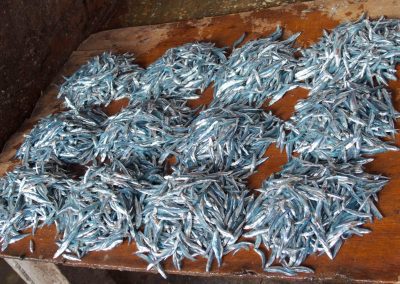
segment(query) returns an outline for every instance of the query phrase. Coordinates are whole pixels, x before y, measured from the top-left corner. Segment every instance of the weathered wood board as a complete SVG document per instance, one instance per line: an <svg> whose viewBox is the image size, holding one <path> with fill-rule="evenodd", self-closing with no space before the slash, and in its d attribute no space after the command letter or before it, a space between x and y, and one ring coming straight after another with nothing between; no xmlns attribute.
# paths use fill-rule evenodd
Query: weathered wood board
<svg viewBox="0 0 400 284"><path fill-rule="evenodd" d="M71 56L58 77L54 79L54 84L61 83L61 76L70 74L91 57L104 51L123 52L133 52L137 57L137 61L144 66L152 62L170 48L187 42L198 41L213 41L219 46L231 45L243 32L250 33L246 40L263 36L273 31L278 24L284 27L286 37L301 30L298 45L307 46L316 41L322 33L322 29L331 29L341 22L358 18L365 11L372 17L386 16L391 17L400 17L400 1L381 1L377 0L355 1L333 1L329 0L293 4L265 10L210 18L200 20L149 26L126 28L101 32L90 36ZM393 282L400 279L400 152L391 152L377 155L375 161L368 165L368 170L373 173L381 173L391 178L390 182L379 195L380 199L378 206L385 217L366 226L372 229L372 233L363 237L353 237L347 240L336 258L332 261L325 256L310 256L305 263L316 270L314 275L301 274L293 278L264 273L261 268L261 261L256 253L249 251L240 251L235 256L226 255L222 267L218 268L215 263L210 273L204 273L205 260L200 258L197 262L185 261L181 272L176 271L170 261L165 266L167 273L174 273L211 276L218 275L261 277L280 279L315 279L345 282L355 280ZM50 261L69 265L122 270L145 271L146 263L134 255L135 245L125 243L110 251L90 253L79 262L66 261L60 258L53 260L53 255L56 250L55 239L55 227L40 229L34 237L36 248L33 254L29 252L29 237L10 246L6 251L1 253L1 257L17 257L35 260ZM62 110L61 102L56 99L57 87L52 84L39 100L32 116L8 142L0 156L0 176L19 162L14 159L15 151L23 141L23 137L41 117ZM253 176L249 182L249 188L257 188L266 177L279 170L286 161L286 156L272 146L266 152L271 158L259 167L259 172ZM303 98L308 94L305 90L297 89L287 94L285 98L270 108L279 117L287 119L292 114L294 105L299 98ZM393 82L389 85L393 92L394 105L400 110L400 82ZM203 94L202 98L190 103L194 105L207 103L212 97L211 87ZM116 103L107 110L114 112L120 108L121 103ZM396 144L400 147L400 135L396 136Z"/></svg>

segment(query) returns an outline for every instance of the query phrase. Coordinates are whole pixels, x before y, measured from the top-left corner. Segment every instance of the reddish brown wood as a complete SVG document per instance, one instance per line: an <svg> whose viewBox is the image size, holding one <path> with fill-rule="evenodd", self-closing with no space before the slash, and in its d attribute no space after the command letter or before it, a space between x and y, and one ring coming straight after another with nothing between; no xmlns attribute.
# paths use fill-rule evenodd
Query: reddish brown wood
<svg viewBox="0 0 400 284"><path fill-rule="evenodd" d="M301 31L299 45L306 46L316 41L324 29L332 28L344 20L357 18L363 11L367 11L373 17L384 15L391 17L400 17L400 2L371 0L358 2L328 0L289 5L266 10L204 19L202 20L150 26L127 28L102 32L91 36L74 52L62 71L62 75L70 74L91 57L107 50L118 52L134 52L140 64L147 65L165 52L168 48L191 41L207 40L215 42L219 46L231 45L243 32L249 32L247 40L262 36L274 30L277 24L284 26L286 36ZM368 165L368 170L373 173L382 173L392 179L379 195L380 199L378 206L384 215L384 219L367 225L373 232L363 237L353 237L346 242L336 258L332 261L325 256L310 256L306 261L306 265L315 268L316 273L312 275L301 275L291 278L262 272L260 258L254 252L240 251L235 256L227 255L221 268L213 266L210 273L204 273L205 263L203 258L195 262L185 261L182 272L176 272L169 260L165 266L167 272L185 274L210 276L215 275L258 276L285 279L333 279L341 282L351 280L382 281L392 282L399 279L400 271L400 152L389 152L375 156L375 161ZM6 257L23 257L28 259L58 262L63 262L68 265L139 271L145 270L146 263L134 255L135 245L125 243L111 251L90 253L79 262L64 261L60 258L56 259L51 258L56 250L54 226L39 230L34 238L36 246L34 253L29 253L29 238L10 246L1 256ZM39 100L32 116L8 142L0 158L0 175L11 169L18 161L12 159L22 141L24 135L42 116L61 110L60 103L56 98L57 88L51 86ZM263 180L273 173L278 171L287 160L285 155L272 146L265 153L271 158L259 167L259 172L249 179L249 187L253 189L258 188ZM307 92L301 89L296 89L287 94L285 98L271 107L264 107L284 119L289 118L293 111L293 107L297 100L306 96ZM209 88L200 99L190 102L191 107L209 103L212 98L212 88ZM400 110L400 82L391 82L390 87L394 92L394 104ZM106 109L110 113L116 113L127 102L116 102ZM400 147L400 135L396 135L396 144ZM54 83L61 82L59 76Z"/></svg>

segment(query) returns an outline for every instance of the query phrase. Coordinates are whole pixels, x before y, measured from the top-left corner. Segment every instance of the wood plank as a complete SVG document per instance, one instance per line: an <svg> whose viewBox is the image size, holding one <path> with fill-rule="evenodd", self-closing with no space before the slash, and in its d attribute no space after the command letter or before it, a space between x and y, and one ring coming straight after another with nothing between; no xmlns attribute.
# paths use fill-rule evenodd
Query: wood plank
<svg viewBox="0 0 400 284"><path fill-rule="evenodd" d="M55 264L51 263L42 263L34 261L30 261L13 259L8 258L6 261L18 274L27 284L55 284L53 283L62 284L68 284L70 283L61 272Z"/></svg>
<svg viewBox="0 0 400 284"><path fill-rule="evenodd" d="M170 48L187 42L204 40L216 42L218 46L230 45L244 32L249 32L247 40L271 33L277 24L283 25L286 37L301 30L301 35L298 42L300 46L307 46L318 39L324 29L329 29L346 20L357 19L365 10L372 18L384 15L391 17L400 17L400 1L382 1L376 0L354 1L337 1L329 0L293 4L266 10L236 14L193 21L165 24L153 26L135 27L106 31L91 35L71 56L59 75L70 74L91 57L104 51L111 50L115 52L134 52L139 63L146 66ZM300 275L293 277L264 273L261 268L261 262L257 254L251 251L241 251L234 256L226 255L222 267L217 268L215 262L210 273L204 273L205 260L200 258L197 262L184 261L183 270L179 272L174 269L171 261L167 261L165 268L168 273L174 273L209 276L218 275L261 277L277 279L316 279L342 281L359 280L394 282L400 279L400 195L398 191L400 184L400 152L391 152L377 155L375 161L368 165L368 171L375 173L382 173L392 179L379 195L380 201L378 206L386 218L365 226L372 229L372 233L363 237L353 237L347 240L336 258L332 261L325 256L318 257L312 254L304 263L315 269L315 275ZM34 237L36 248L33 253L29 253L29 238L11 245L0 257L16 257L54 262L77 266L137 271L145 271L146 263L134 255L135 245L125 243L110 251L90 253L79 262L66 261L60 258L56 259L51 258L56 250L55 239L55 230L53 226L38 231ZM0 176L19 162L14 159L15 151L23 141L23 137L41 117L61 110L60 103L56 98L57 88L51 85L40 99L31 118L26 121L18 132L9 140L0 157ZM249 188L257 188L266 177L279 170L286 161L285 155L280 153L274 146L266 151L271 158L259 168L260 172L254 175L249 182ZM296 88L281 101L269 109L282 118L288 118L292 114L294 105L298 99L306 96L307 92ZM390 87L393 91L395 107L400 110L400 82L391 82ZM190 104L208 103L212 96L211 87L201 99ZM396 144L400 147L400 135L396 135ZM53 83L61 83L59 76ZM117 102L114 106L114 110L121 106ZM400 68L396 74L400 76Z"/></svg>

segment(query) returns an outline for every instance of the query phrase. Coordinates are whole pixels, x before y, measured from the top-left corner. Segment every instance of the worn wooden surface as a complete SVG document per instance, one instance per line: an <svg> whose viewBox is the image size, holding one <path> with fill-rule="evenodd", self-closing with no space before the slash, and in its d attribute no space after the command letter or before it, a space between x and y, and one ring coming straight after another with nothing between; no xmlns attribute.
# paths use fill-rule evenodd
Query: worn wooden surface
<svg viewBox="0 0 400 284"><path fill-rule="evenodd" d="M186 22L111 30L91 35L71 56L60 75L70 74L91 57L104 51L111 50L115 52L134 52L139 63L146 66L164 53L166 49L188 42L205 40L214 42L219 46L231 45L244 31L250 33L246 40L262 36L272 32L277 24L284 26L286 36L301 30L302 34L298 41L299 46L307 46L316 41L322 33L322 29L329 29L348 19L355 19L366 10L372 18L384 15L391 17L400 17L400 1L333 1L329 0L295 4L254 12L249 12ZM315 274L309 275L301 274L293 278L264 273L261 268L261 261L255 252L241 251L234 256L225 255L222 267L217 268L215 262L210 273L204 273L205 259L200 259L195 262L185 260L182 271L177 272L169 260L165 266L167 272L174 273L209 276L218 275L270 277L277 279L318 279L344 282L355 280L394 282L400 280L400 152L391 152L377 155L375 161L368 165L368 170L373 173L381 173L391 178L390 182L379 195L380 199L378 206L385 217L365 226L372 229L372 233L363 237L353 237L345 242L337 257L332 261L325 256L310 256L305 264L315 269ZM123 270L142 271L146 269L146 263L134 255L135 245L125 243L110 251L89 253L80 263L51 258L56 250L54 227L40 229L34 237L36 248L33 253L29 253L29 237L11 246L0 256L7 257L16 257L56 262L71 265ZM56 100L57 87L51 85L40 99L32 116L8 142L0 158L0 176L19 162L13 159L16 150L22 142L23 136L42 116L61 110L60 102ZM252 177L249 182L249 188L257 188L266 177L279 170L287 158L274 147L270 147L266 153L272 158L259 167L259 172ZM294 105L299 98L304 98L307 94L306 90L296 89L287 94L285 98L270 108L279 117L287 119L292 114ZM400 110L400 83L393 82L389 85L393 92L395 106ZM211 87L200 99L190 104L207 103L212 97ZM116 112L122 103L116 103L108 111ZM396 144L400 146L400 135L396 136ZM54 82L61 82L59 76Z"/></svg>
<svg viewBox="0 0 400 284"><path fill-rule="evenodd" d="M6 261L23 280L28 284L55 284L53 283L61 284L70 284L70 283L61 272L55 264L51 263L47 263L32 261L21 260L8 258Z"/></svg>

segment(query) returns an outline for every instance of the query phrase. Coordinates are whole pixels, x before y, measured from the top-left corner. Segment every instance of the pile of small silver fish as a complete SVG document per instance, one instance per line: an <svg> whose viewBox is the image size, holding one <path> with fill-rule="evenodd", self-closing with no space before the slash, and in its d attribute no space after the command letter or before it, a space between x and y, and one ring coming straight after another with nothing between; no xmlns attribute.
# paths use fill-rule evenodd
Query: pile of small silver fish
<svg viewBox="0 0 400 284"><path fill-rule="evenodd" d="M375 205L378 193L389 180L385 177L366 173L363 166L372 160L363 156L398 149L388 140L396 134L395 121L399 116L391 101L391 95L384 87L386 81L395 79L395 65L400 59L400 21L381 18L377 22L363 18L356 22L341 25L329 33L325 32L319 43L301 51L302 57L296 59L297 48L292 47L299 33L283 41L281 27L267 37L251 41L238 48L235 42L231 56L226 58L226 48L216 48L213 43L190 43L171 49L145 70L134 63L132 55L113 55L105 53L89 61L61 86L59 95L69 110L47 117L39 122L27 136L16 156L24 162L0 180L0 242L4 251L9 245L34 233L40 227L56 223L58 249L54 256L79 261L87 252L112 249L126 240L136 242L137 255L149 263L148 269L155 269L166 278L162 262L171 257L176 268L181 269L183 259L194 260L199 256L207 259L206 271L210 270L215 259L219 267L225 254L251 248L260 256L264 271L290 275L313 272L310 268L301 265L308 255L316 253L334 257L347 237L369 233L362 225L382 216ZM274 143L287 150L289 161L280 172L270 177L255 194L247 189L245 181L266 158L265 151ZM259 108L267 101L272 104L284 96L286 92L299 86L310 88L309 97L297 103L292 119L283 121ZM208 108L190 109L186 100L196 98L214 81L214 99ZM129 106L109 118L99 109L124 96L130 99ZM83 175L70 167L77 164L83 168ZM169 159L175 157L176 163L171 165ZM270 251L268 259L263 249Z"/></svg>
<svg viewBox="0 0 400 284"><path fill-rule="evenodd" d="M238 242L243 230L246 208L248 202L252 200L243 184L238 182L228 174L224 175L218 174L211 174L207 176L198 174L177 175L166 177L166 181L147 193L144 199L143 220L144 228L143 232L139 232L135 242L138 248L137 255L149 262L148 270L153 267L166 277L161 265L165 259L171 257L176 268L181 270L181 263L184 258L195 260L195 256L202 256L208 259L206 270L209 271L214 258L221 266L223 255L244 248L248 248L251 243L247 242Z"/></svg>
<svg viewBox="0 0 400 284"><path fill-rule="evenodd" d="M196 99L209 85L213 81L216 72L226 60L225 49L215 47L213 43L201 42L199 43L190 43L177 47L169 49L166 53L147 68L141 79L141 91L134 95L139 96L158 98L159 97L173 99Z"/></svg>
<svg viewBox="0 0 400 284"><path fill-rule="evenodd" d="M295 107L296 112L289 122L285 122L285 129L289 131L286 137L280 141L289 154L294 150L304 159L309 160L327 159L332 158L344 161L359 157L364 154L371 155L390 150L397 150L397 147L390 143L390 141L384 142L382 138L393 139L396 133L395 120L399 117L399 113L393 107L391 94L385 88L379 87L373 88L357 84L351 84L349 88L331 87L311 94L308 98L297 103Z"/></svg>
<svg viewBox="0 0 400 284"><path fill-rule="evenodd" d="M34 235L37 228L54 223L63 201L61 197L61 193L64 188L68 188L70 179L62 168L52 163L48 163L42 167L33 168L24 166L19 166L12 171L7 173L6 177L0 179L0 241L2 245L2 250L6 250L7 246L32 234L30 233L20 233L30 228Z"/></svg>
<svg viewBox="0 0 400 284"><path fill-rule="evenodd" d="M42 165L50 161L60 163L72 163L84 165L95 159L95 150L99 141L100 135L103 131L103 124L107 117L102 111L96 109L85 111L83 110L79 112L71 110L51 115L41 120L25 138L23 143L17 152L16 156L22 160L26 166L30 163Z"/></svg>
<svg viewBox="0 0 400 284"><path fill-rule="evenodd" d="M176 144L176 141L185 136L188 130L187 127L193 118L194 111L186 105L184 101L174 100L169 101L163 98L151 99L142 100L133 100L129 106L107 120L104 131L100 136L98 145L96 152L102 162L107 158L113 161L117 160L127 165L136 161L152 161L155 165L163 162L171 153L165 150Z"/></svg>
<svg viewBox="0 0 400 284"><path fill-rule="evenodd" d="M303 56L299 59L298 70L295 75L296 81L305 81L306 86L312 87L315 92L323 89L330 85L334 87L338 84L348 87L350 83L356 83L365 84L373 87L377 85L387 85L387 80L396 80L396 64L400 62L400 52L398 47L400 43L400 21L397 19L385 19L383 17L376 21L371 21L363 16L357 22L341 24L330 33L324 31L324 34L320 41L308 48L301 51Z"/></svg>
<svg viewBox="0 0 400 284"><path fill-rule="evenodd" d="M55 223L58 231L61 235L57 243L59 247L54 257L61 255L66 259L77 260L90 251L110 249L121 243L125 238L132 239L141 223L141 206L139 200L139 191L134 190L138 184L132 176L120 173L110 167L88 167L84 175L76 180L67 175L67 171L54 164L47 164L42 168L31 168L22 166L7 174L7 178L0 181L2 202L6 199L7 203L1 203L1 242L4 250L10 244L31 234L20 234L21 231L31 228L33 235L37 228Z"/></svg>
<svg viewBox="0 0 400 284"><path fill-rule="evenodd" d="M53 257L62 256L67 259L77 260L90 251L109 250L122 243L124 239L130 240L135 238L137 229L142 225L142 209L139 200L139 192L135 190L136 179L130 175L120 173L108 166L103 166L99 167L88 167L84 175L78 180L73 182L67 187L60 191L61 197L56 217L56 221L57 229L61 236L57 243L59 248Z"/></svg>
<svg viewBox="0 0 400 284"><path fill-rule="evenodd" d="M259 107L264 103L266 99L270 99L269 104L272 104L282 98L286 92L297 87L295 83L295 73L297 65L297 61L294 56L297 49L291 47L300 33L295 34L283 41L279 41L283 33L282 29L279 26L274 33L267 37L248 42L241 47L233 50L227 61L217 73L214 85L214 100L211 105L220 105L244 104L255 107Z"/></svg>
<svg viewBox="0 0 400 284"><path fill-rule="evenodd" d="M106 106L114 100L131 97L132 93L138 91L139 87L139 81L144 71L141 67L134 63L134 57L130 54L116 55L106 52L93 58L70 77L64 79L67 79L61 86L57 97L65 99L65 104L68 108L77 109L85 109L90 107L102 105Z"/></svg>
<svg viewBox="0 0 400 284"><path fill-rule="evenodd" d="M370 231L360 226L368 221L372 221L372 217L383 218L373 202L377 200L377 194L388 181L385 177L368 174L363 171L362 165L372 160L355 160L350 163L337 163L333 164L328 162L314 163L295 158L285 165L283 170L264 182L261 193L247 211L244 237L255 237L255 248L259 248L262 243L270 251L269 260L264 256L261 250L256 251L261 255L264 270L268 272L279 272L289 275L294 275L298 272L313 272L308 268L300 266L307 256L314 253L326 253L332 260L336 255L344 240L355 234L361 236ZM278 260L281 266L272 266L274 260Z"/></svg>
<svg viewBox="0 0 400 284"><path fill-rule="evenodd" d="M236 177L245 178L254 173L257 166L269 158L267 157L263 158L264 153L271 144L276 142L280 133L281 121L270 113L268 113L261 109L233 105L228 107L211 107L201 112L190 125L188 135L176 147L178 163L177 171L182 173L185 172L193 172L202 173L206 175L218 172L229 172L231 176Z"/></svg>

